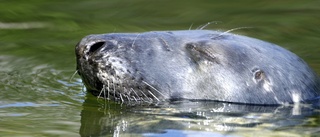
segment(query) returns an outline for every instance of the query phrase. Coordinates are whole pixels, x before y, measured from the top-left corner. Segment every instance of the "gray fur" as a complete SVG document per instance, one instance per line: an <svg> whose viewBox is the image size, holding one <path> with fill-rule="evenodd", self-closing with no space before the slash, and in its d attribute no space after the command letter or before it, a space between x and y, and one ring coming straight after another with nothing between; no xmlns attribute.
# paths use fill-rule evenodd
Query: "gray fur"
<svg viewBox="0 0 320 137"><path fill-rule="evenodd" d="M216 31L202 30L187 30L183 31L159 31L140 33L117 33L90 35L82 39L80 43L76 46L77 64L77 69L87 89L97 95L102 93L108 98L124 101L154 100L158 101L162 100L179 99L211 100L240 103L255 104L279 104L297 102L313 99L319 96L319 80L316 75L303 60L294 54L276 45L249 37Z"/></svg>

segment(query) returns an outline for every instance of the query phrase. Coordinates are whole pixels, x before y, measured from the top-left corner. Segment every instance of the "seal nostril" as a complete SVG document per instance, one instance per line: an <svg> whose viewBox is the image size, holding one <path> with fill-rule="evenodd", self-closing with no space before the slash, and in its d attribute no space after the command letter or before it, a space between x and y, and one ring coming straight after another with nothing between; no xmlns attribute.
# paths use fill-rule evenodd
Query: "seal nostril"
<svg viewBox="0 0 320 137"><path fill-rule="evenodd" d="M92 53L96 51L102 47L105 43L106 42L97 42L95 43L90 46L89 53Z"/></svg>

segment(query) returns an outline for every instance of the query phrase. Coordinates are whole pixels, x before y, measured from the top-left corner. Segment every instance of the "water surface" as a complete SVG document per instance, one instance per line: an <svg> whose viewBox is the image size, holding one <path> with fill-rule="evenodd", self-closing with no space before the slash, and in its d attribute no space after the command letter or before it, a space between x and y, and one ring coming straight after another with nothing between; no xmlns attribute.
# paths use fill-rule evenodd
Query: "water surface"
<svg viewBox="0 0 320 137"><path fill-rule="evenodd" d="M303 0L261 1L244 0L240 1L225 1L193 0L187 1L179 0L175 1L165 0L158 1L138 0L134 1L126 0L117 1L115 0L67 1L58 0L52 1L36 0L22 1L1 1L0 10L0 136L7 136L147 136L243 136L247 137L260 136L318 136L320 132L320 109L311 105L304 104L284 106L251 106L212 102L195 102L185 101L148 105L128 106L113 102L107 102L85 93L80 78L76 75L71 79L75 71L75 62L74 47L79 40L86 35L96 33L127 32L139 32L157 30L170 30L193 29L212 21L218 21L205 28L224 31L241 27L252 27L248 29L242 29L232 32L234 33L254 37L277 44L295 53L305 60L319 75L320 71L320 27L320 1Z"/></svg>

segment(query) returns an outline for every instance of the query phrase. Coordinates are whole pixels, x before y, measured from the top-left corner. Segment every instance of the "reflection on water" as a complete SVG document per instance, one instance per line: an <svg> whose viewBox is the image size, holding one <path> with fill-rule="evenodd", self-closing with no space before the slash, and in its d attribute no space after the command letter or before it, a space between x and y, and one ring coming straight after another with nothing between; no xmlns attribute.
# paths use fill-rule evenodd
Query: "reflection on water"
<svg viewBox="0 0 320 137"><path fill-rule="evenodd" d="M95 97L87 94L87 98L83 104L84 108L81 113L81 127L80 132L81 136L102 136L106 135L121 136L135 136L139 135L150 136L193 136L197 135L206 136L274 136L281 135L288 136L311 135L319 134L320 130L317 128L308 127L310 123L319 122L319 120L309 119L306 117L318 117L320 110L314 109L311 105L299 104L287 106L258 106L234 104L215 102L197 102L183 101L147 106L129 106L108 102L105 104L100 102L99 110L94 110L92 104L97 101ZM264 133L260 134L262 130Z"/></svg>
<svg viewBox="0 0 320 137"><path fill-rule="evenodd" d="M1 1L0 8L0 127L0 136L106 136L136 136L197 136L223 136L318 136L320 124L319 109L309 105L268 107L258 106L249 106L212 102L175 102L150 106L127 106L114 103L101 101L90 95L86 95L78 75L70 80L75 71L75 62L74 47L81 38L88 34L114 32L136 32L156 30L177 30L195 28L212 21L222 22L210 25L206 29L214 29L223 31L241 27L253 27L249 29L235 30L234 33L246 35L275 43L295 53L305 60L316 72L320 73L320 49L319 45L320 37L319 19L320 7L320 1L299 0L285 1L254 1L247 0L231 2L221 1L195 0L186 1L182 0L173 1L169 0L154 1L144 0L135 1L129 0L92 0L64 1L60 0L50 1L37 0L15 1Z"/></svg>
<svg viewBox="0 0 320 137"><path fill-rule="evenodd" d="M78 126L80 125L78 121L80 118L79 114L81 109L82 97L81 93L74 91L81 90L81 85L79 82L71 83L67 86L57 81L67 81L69 72L62 72L64 71L54 69L51 64L43 63L39 63L39 61L32 58L20 58L13 56L0 56L1 63L0 64L0 94L1 92L0 101L0 120L1 124L0 132L1 136L36 136L34 135L44 136L55 135L74 136L78 135Z"/></svg>

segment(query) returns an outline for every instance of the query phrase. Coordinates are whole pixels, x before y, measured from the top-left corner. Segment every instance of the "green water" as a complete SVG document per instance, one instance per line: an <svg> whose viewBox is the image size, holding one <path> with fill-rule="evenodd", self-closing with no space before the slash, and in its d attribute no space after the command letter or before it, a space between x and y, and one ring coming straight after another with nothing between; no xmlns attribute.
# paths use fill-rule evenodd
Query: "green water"
<svg viewBox="0 0 320 137"><path fill-rule="evenodd" d="M132 107L110 102L105 102L85 93L80 78L76 75L71 78L75 71L75 62L74 47L79 40L86 35L96 33L121 32L139 32L155 30L168 30L195 29L199 26L212 21L219 21L220 23L210 25L206 28L224 31L241 27L252 27L248 29L243 29L232 32L253 37L281 45L300 56L320 75L320 6L320 1L304 0L261 1L245 0L240 1L204 0L175 1L169 0L110 0L106 1L100 0L83 1L79 0L62 1L28 0L29 1L16 0L6 1L2 0L0 6L0 136L142 136L253 136L320 136L320 110L311 106L282 106L278 107L244 106L234 104L202 102L178 102L171 104Z"/></svg>

